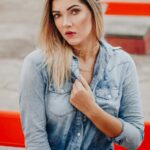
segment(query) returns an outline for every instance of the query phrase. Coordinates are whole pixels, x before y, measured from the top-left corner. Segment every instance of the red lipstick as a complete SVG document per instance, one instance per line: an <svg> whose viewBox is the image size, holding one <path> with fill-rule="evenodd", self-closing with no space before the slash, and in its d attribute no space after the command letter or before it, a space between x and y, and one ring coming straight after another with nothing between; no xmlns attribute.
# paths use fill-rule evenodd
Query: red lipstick
<svg viewBox="0 0 150 150"><path fill-rule="evenodd" d="M64 35L68 35L66 36L71 37L75 34L77 33L69 31L68 31L64 33L66 34Z"/></svg>

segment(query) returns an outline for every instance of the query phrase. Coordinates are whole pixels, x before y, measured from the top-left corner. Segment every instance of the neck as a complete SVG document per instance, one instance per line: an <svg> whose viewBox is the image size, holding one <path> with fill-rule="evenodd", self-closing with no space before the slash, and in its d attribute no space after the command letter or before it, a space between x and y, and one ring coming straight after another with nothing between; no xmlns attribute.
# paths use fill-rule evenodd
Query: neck
<svg viewBox="0 0 150 150"><path fill-rule="evenodd" d="M76 56L80 59L84 61L86 61L92 58L95 58L99 50L99 42L97 41L93 42L89 42L89 44L87 43L84 45L80 45L73 47L73 51Z"/></svg>

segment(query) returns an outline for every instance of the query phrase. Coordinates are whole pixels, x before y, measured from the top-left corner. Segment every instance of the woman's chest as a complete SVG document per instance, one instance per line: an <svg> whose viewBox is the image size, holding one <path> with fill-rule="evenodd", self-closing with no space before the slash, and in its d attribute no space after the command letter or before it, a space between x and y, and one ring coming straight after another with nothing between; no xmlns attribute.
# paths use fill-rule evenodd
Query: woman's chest
<svg viewBox="0 0 150 150"><path fill-rule="evenodd" d="M47 114L49 121L55 122L56 123L60 121L60 120L71 119L74 115L76 111L76 109L70 102L70 96L72 88L73 83L69 82L66 86L58 91L57 91L51 86L50 85L47 92L46 101L46 108ZM99 107L100 107L105 111L114 116L118 116L119 108L120 106L121 94L119 89L115 87L105 86L109 84L110 83L104 83L107 81L101 81L103 82L98 82L94 91L92 91L95 98L95 101Z"/></svg>

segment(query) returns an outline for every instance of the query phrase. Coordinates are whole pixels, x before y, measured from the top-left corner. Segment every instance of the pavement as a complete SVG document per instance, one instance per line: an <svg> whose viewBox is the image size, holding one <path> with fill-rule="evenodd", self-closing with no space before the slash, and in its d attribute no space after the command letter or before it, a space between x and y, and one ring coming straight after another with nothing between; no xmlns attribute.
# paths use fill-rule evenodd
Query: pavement
<svg viewBox="0 0 150 150"><path fill-rule="evenodd" d="M19 94L19 84L20 74L24 57L30 52L36 48L37 42L37 37L39 29L41 14L43 6L43 0L28 0L24 1L16 0L0 0L0 110L19 111L18 92ZM144 114L145 120L150 121L150 108L149 110L150 102L150 91L149 93L150 87L150 53L145 55L131 55L135 62L137 67L137 71L139 76L139 82L141 93ZM105 16L105 28L106 32L114 33L118 31L120 34L121 28L116 27L115 23L120 24L120 26L124 26L123 32L128 33L140 33L139 26L143 31L145 27L150 26L150 17L125 17L125 19L122 16ZM4 147L0 146L0 150L25 150L20 148ZM128 23L124 24L125 20L127 20ZM141 26L138 24L141 23ZM132 25L132 29L130 28Z"/></svg>

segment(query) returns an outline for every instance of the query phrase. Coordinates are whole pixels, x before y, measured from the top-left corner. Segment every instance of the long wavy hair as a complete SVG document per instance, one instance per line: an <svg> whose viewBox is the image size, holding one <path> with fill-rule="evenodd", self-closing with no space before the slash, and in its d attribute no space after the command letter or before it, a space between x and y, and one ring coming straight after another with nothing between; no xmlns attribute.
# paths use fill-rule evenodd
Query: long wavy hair
<svg viewBox="0 0 150 150"><path fill-rule="evenodd" d="M54 0L46 0L42 18L41 23L41 28L39 36L39 45L42 50L44 53L45 59L44 61L47 66L49 75L50 81L52 81L54 85L57 89L59 89L63 86L65 82L71 79L71 62L73 53L72 52L72 47L66 42L57 29L55 25L54 19L52 13L52 1ZM99 3L95 0L79 0L88 7L91 12L93 21L94 21L94 25L93 28L95 33L98 40L103 36L103 18L101 4Z"/></svg>

